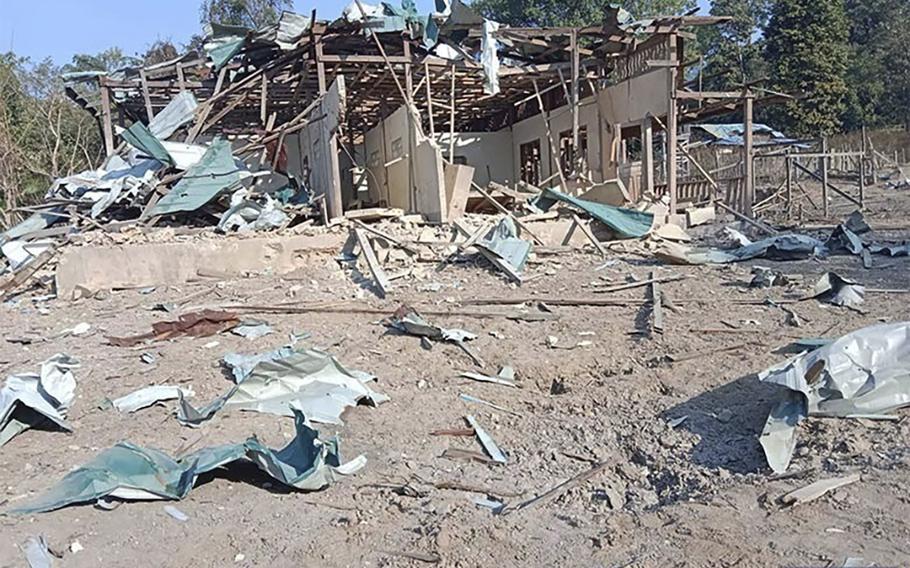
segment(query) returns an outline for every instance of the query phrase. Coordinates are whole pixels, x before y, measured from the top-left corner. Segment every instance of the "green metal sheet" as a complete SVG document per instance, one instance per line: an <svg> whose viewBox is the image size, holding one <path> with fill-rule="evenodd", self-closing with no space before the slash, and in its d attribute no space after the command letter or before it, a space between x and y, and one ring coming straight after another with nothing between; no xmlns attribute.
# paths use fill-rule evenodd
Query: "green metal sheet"
<svg viewBox="0 0 910 568"><path fill-rule="evenodd" d="M645 236L650 232L654 218L653 214L630 209L622 208L585 200L550 189L545 189L536 200L535 204L543 210L547 210L558 201L562 201L587 213L594 218L608 226L612 230L621 236L629 238L637 238Z"/></svg>
<svg viewBox="0 0 910 568"><path fill-rule="evenodd" d="M160 200L151 212L152 216L168 215L180 212L188 212L197 210L208 203L223 191L236 185L241 179L241 168L236 165L229 142L218 137L211 145L198 163L192 166L172 190Z"/></svg>
<svg viewBox="0 0 910 568"><path fill-rule="evenodd" d="M164 147L159 139L141 122L137 122L121 133L121 136L132 146L147 156L151 157L162 163L173 167L176 163Z"/></svg>

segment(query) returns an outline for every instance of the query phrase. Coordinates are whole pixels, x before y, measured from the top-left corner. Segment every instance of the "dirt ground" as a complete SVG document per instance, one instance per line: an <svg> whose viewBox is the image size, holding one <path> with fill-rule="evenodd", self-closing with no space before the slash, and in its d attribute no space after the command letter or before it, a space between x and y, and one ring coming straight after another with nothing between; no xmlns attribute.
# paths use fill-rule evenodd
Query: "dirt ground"
<svg viewBox="0 0 910 568"><path fill-rule="evenodd" d="M3 337L33 335L52 339L25 345L0 339L0 374L35 371L42 360L62 351L79 359L77 397L69 413L74 432L27 430L0 450L0 502L3 510L25 502L104 449L123 439L174 454L183 448L241 441L251 434L278 448L293 437L292 419L227 410L196 431L179 425L172 402L127 415L100 408L103 401L151 384L191 385L199 402L212 400L230 384L218 361L227 352L258 353L283 345L291 332L310 332L306 344L332 352L347 366L375 373L388 404L349 409L340 428L318 426L324 437L338 433L344 458L365 454L369 464L360 472L316 493L288 492L252 467L234 467L204 477L177 507L190 518L182 523L164 513L165 502L130 502L109 511L85 505L27 517L0 516L0 566L25 566L21 545L30 535L45 535L63 566L420 566L437 556L441 566L495 566L841 566L847 557L865 558L865 565L910 565L910 423L904 410L898 423L811 419L800 427L799 444L787 478L772 476L757 439L779 389L759 383L754 374L787 357L773 352L797 338L839 336L874 323L910 320L909 294L869 292L861 313L808 300L794 305L803 326L789 327L784 311L761 300L801 298L821 274L832 269L873 289L906 289L910 283L910 258L874 257L875 267L865 271L857 256L779 263L764 261L719 267L673 267L640 255L611 253L608 267L598 255L579 253L537 257L520 289L479 261L460 263L420 281L399 280L384 301L354 283L329 255L312 259L302 280L260 277L159 288L148 295L132 290L71 302L24 296L0 306ZM425 351L417 338L389 333L379 322L381 315L346 313L256 316L271 322L277 333L252 341L226 333L214 338L184 338L134 349L109 346L104 337L144 333L154 321L174 318L150 307L208 290L194 305L337 302L392 313L402 302L427 310L542 314L537 305L484 307L469 304L470 299L622 297L627 305L607 307L554 307L549 321L515 321L505 317L427 316L432 322L478 333L470 347L483 358L491 375L503 364L515 367L519 389L457 378L474 365L455 345L438 344ZM659 277L678 273L688 278L662 285L678 310L665 312L664 334L649 334L648 288L598 295L596 287L647 278L653 270ZM432 431L465 427L464 415L473 414L509 457L504 466L442 458L447 447L483 452L475 438L432 436ZM514 507L601 463L608 464L596 476L544 501L496 515L472 502L485 494L436 487L446 481L477 487ZM813 481L857 471L861 481L789 510L776 503L780 495ZM910 192L879 189L870 199L872 226L906 224ZM797 277L789 288L748 289L751 264L772 266ZM513 415L460 401L460 392L512 409ZM90 336L55 338L60 332L83 321L93 325ZM910 240L909 225L904 231L875 232L877 241ZM559 337L559 347L591 342L570 350L547 347L547 336ZM724 226L719 223L694 232L712 238ZM140 361L143 351L156 354L156 365ZM852 210L839 204L832 221Z"/></svg>

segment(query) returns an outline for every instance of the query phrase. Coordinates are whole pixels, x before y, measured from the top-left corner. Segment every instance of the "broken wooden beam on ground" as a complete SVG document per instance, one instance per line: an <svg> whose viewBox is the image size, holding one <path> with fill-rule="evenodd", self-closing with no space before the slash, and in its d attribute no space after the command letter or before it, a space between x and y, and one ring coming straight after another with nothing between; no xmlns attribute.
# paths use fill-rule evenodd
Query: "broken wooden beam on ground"
<svg viewBox="0 0 910 568"><path fill-rule="evenodd" d="M363 254L365 260L372 275L381 297L384 298L391 289L392 285L385 273L375 254L375 252L364 230L360 229L354 229L354 233Z"/></svg>
<svg viewBox="0 0 910 568"><path fill-rule="evenodd" d="M573 213L572 217L574 224L573 226L577 226L592 244L602 257L607 257L607 252L600 242L591 231L590 227L579 218L578 215ZM571 232L567 235L567 239L571 237ZM565 240L564 240L563 244L567 244Z"/></svg>
<svg viewBox="0 0 910 568"><path fill-rule="evenodd" d="M652 333L663 333L663 311L660 287L660 283L656 277L654 271L651 274L651 291L652 313Z"/></svg>

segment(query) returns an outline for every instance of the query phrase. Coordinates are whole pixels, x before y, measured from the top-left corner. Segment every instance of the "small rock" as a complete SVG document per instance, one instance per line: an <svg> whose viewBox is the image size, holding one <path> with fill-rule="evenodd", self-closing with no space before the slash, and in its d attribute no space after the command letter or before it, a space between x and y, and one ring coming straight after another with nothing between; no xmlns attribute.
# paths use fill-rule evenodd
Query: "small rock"
<svg viewBox="0 0 910 568"><path fill-rule="evenodd" d="M723 423L727 423L731 421L733 414L729 409L721 409L716 415L717 420Z"/></svg>
<svg viewBox="0 0 910 568"><path fill-rule="evenodd" d="M74 540L70 545L69 547L71 554L75 554L85 549L84 548L81 544L80 544L78 540Z"/></svg>

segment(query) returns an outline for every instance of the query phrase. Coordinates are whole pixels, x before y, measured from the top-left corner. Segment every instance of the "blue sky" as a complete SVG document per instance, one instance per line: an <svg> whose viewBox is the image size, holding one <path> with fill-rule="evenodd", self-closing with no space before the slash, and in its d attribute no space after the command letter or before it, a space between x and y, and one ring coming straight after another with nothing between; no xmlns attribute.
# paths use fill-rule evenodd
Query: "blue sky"
<svg viewBox="0 0 910 568"><path fill-rule="evenodd" d="M199 31L198 10L199 0L0 0L0 52L11 50L37 61L49 57L59 64L68 62L73 55L79 53L96 53L117 45L127 54L132 55L143 52L147 46L159 39L167 39L179 45ZM315 4L319 19L331 19L339 15L350 0L296 0L296 12L309 13ZM416 0L421 12L428 12L433 6L433 0ZM703 7L707 0L698 0Z"/></svg>

